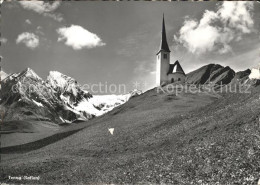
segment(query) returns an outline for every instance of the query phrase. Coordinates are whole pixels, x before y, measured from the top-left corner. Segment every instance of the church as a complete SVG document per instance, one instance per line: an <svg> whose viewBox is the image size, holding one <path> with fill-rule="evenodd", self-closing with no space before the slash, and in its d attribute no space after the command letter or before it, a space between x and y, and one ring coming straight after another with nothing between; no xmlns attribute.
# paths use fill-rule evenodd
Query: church
<svg viewBox="0 0 260 185"><path fill-rule="evenodd" d="M159 50L156 55L157 56L156 73L156 85L158 86L165 85L171 83L177 82L180 83L184 83L185 81L186 76L184 71L181 66L178 60L173 64L170 64L170 50L167 41L165 26L164 16L163 15L162 29L161 42Z"/></svg>

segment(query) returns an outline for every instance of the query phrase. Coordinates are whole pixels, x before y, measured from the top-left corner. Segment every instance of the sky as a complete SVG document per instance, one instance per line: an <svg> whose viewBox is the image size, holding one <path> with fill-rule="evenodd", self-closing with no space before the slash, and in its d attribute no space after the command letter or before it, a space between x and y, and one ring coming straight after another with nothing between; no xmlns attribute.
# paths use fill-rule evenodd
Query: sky
<svg viewBox="0 0 260 185"><path fill-rule="evenodd" d="M178 60L186 73L210 63L217 63L225 66L229 66L236 71L254 67L260 63L260 3L256 2L147 2L119 2L69 1L65 2L57 1L53 2L33 1L15 1L2 3L1 40L2 44L1 48L2 64L3 70L8 74L22 71L28 67L32 69L45 80L50 71L58 71L74 78L82 84L126 85L126 91L137 89L146 90L155 86L156 78L156 54L160 46L162 18L164 12L168 43L171 51L171 64ZM109 92L96 92L96 94L109 94ZM118 94L123 93L118 91L113 93Z"/></svg>

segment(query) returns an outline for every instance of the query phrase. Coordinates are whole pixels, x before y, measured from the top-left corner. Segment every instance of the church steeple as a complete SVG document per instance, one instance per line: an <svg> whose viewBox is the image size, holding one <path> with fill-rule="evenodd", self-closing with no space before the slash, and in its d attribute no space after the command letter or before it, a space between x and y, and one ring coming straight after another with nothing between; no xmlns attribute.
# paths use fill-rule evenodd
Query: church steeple
<svg viewBox="0 0 260 185"><path fill-rule="evenodd" d="M165 25L164 16L163 14L162 28L161 43L160 48L157 54L156 55L156 83L158 86L162 86L166 84L173 83L185 83L186 76L179 62L177 60L174 64L170 64L170 50L167 41Z"/></svg>
<svg viewBox="0 0 260 185"><path fill-rule="evenodd" d="M162 30L161 43L160 48L158 53L161 51L170 52L170 50L167 42L166 31L165 27L164 14L163 15Z"/></svg>

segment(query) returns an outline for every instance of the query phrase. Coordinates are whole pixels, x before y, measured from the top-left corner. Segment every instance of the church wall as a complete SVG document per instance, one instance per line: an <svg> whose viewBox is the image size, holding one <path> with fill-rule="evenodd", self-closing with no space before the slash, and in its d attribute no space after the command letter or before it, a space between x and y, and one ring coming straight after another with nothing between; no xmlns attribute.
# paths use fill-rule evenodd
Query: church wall
<svg viewBox="0 0 260 185"><path fill-rule="evenodd" d="M182 83L186 82L185 81L186 76L182 73L170 73L172 74L168 74L168 83L172 83L172 79L174 79L174 82L177 82L180 77L180 82Z"/></svg>
<svg viewBox="0 0 260 185"><path fill-rule="evenodd" d="M167 72L169 71L170 58L170 54L169 52L165 52L161 51L157 56L157 79L156 81L158 86L168 82ZM167 59L164 59L163 55L166 54L167 54Z"/></svg>
<svg viewBox="0 0 260 185"><path fill-rule="evenodd" d="M159 59L158 61L158 57L157 55L156 68L156 85L159 86L160 86L161 74L161 63Z"/></svg>

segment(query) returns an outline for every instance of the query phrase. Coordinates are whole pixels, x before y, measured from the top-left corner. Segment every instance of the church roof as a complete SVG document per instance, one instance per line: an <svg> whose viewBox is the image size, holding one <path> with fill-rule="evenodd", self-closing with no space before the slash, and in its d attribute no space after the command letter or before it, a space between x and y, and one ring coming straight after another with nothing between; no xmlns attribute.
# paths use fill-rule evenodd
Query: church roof
<svg viewBox="0 0 260 185"><path fill-rule="evenodd" d="M180 64L178 60L173 64L170 64L169 70L167 74L176 73L174 72L183 73L185 76L185 73Z"/></svg>
<svg viewBox="0 0 260 185"><path fill-rule="evenodd" d="M166 32L165 26L164 15L163 15L162 30L161 44L160 47L159 52L157 54L161 51L171 52L170 51L167 41Z"/></svg>

